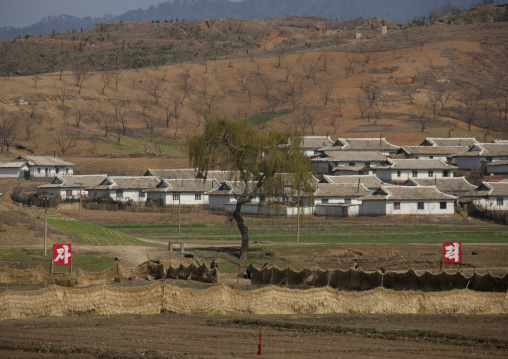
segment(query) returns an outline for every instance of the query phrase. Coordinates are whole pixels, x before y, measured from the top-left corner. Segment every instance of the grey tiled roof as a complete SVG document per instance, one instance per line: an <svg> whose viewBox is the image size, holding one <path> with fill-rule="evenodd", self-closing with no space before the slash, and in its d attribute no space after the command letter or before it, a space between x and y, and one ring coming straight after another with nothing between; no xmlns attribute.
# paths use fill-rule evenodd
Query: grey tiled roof
<svg viewBox="0 0 508 359"><path fill-rule="evenodd" d="M385 186L381 185L379 189L375 191L370 195L360 198L362 200L433 200L456 199L457 197L443 193L434 186Z"/></svg>
<svg viewBox="0 0 508 359"><path fill-rule="evenodd" d="M478 143L476 139L474 138L427 138L419 145L422 146L467 146L469 147L474 145Z"/></svg>
<svg viewBox="0 0 508 359"><path fill-rule="evenodd" d="M90 187L94 187L100 185L104 180L108 176L105 174L98 175L59 175L49 184L38 186L38 188L77 188L81 187L85 189Z"/></svg>
<svg viewBox="0 0 508 359"><path fill-rule="evenodd" d="M508 143L504 142L498 143L485 143L477 144L473 147L466 151L456 154L457 157L488 157L486 156L493 157L497 157L508 156Z"/></svg>
<svg viewBox="0 0 508 359"><path fill-rule="evenodd" d="M389 165L387 167L395 169L421 170L433 170L437 169L450 170L456 169L458 167L447 164L442 161L438 159L387 159Z"/></svg>
<svg viewBox="0 0 508 359"><path fill-rule="evenodd" d="M57 157L49 156L39 156L25 155L21 155L14 160L21 161L25 161L31 166L74 166L74 164L70 162L65 161Z"/></svg>
<svg viewBox="0 0 508 359"><path fill-rule="evenodd" d="M215 189L219 188L220 184L216 180L212 179L203 180L201 179L163 179L155 188L151 188L145 191L148 192L206 192Z"/></svg>
<svg viewBox="0 0 508 359"><path fill-rule="evenodd" d="M324 147L329 146L333 144L333 141L327 136L303 136L302 139L303 139L301 147L303 149L318 149Z"/></svg>
<svg viewBox="0 0 508 359"><path fill-rule="evenodd" d="M508 182L482 182L482 184L474 191L467 193L472 196L478 197L491 196L508 197Z"/></svg>
<svg viewBox="0 0 508 359"><path fill-rule="evenodd" d="M329 157L323 157L329 161L338 162L382 162L386 160L386 158L381 152L377 151L333 151L327 152L325 151L324 155Z"/></svg>
<svg viewBox="0 0 508 359"><path fill-rule="evenodd" d="M0 168L19 168L23 166L26 162L24 161L10 161L8 162L0 162Z"/></svg>
<svg viewBox="0 0 508 359"><path fill-rule="evenodd" d="M112 176L106 178L100 185L89 188L98 190L103 189L144 189L155 188L159 181L156 177L148 176Z"/></svg>
<svg viewBox="0 0 508 359"><path fill-rule="evenodd" d="M228 195L242 194L245 188L245 184L243 182L239 181L235 182L231 181L226 181L222 183L221 183L220 187L207 193L210 195ZM256 184L256 182L248 182L248 186L250 186L250 188L255 188Z"/></svg>
<svg viewBox="0 0 508 359"><path fill-rule="evenodd" d="M362 184L348 184L326 183L321 183L317 185L317 189L314 195L316 197L360 197L365 196L373 192L369 190Z"/></svg>
<svg viewBox="0 0 508 359"><path fill-rule="evenodd" d="M397 153L404 152L411 155L452 155L458 153L463 152L468 150L468 146L402 146Z"/></svg>
<svg viewBox="0 0 508 359"><path fill-rule="evenodd" d="M148 169L143 176L154 176L160 179L188 179L195 178L197 174L197 169Z"/></svg>
<svg viewBox="0 0 508 359"><path fill-rule="evenodd" d="M405 183L412 183L413 185L428 186L436 186L437 189L443 192L448 193L465 192L470 191L476 189L476 186L470 183L463 177L449 177L447 178L414 178L410 179Z"/></svg>
<svg viewBox="0 0 508 359"><path fill-rule="evenodd" d="M365 187L370 188L377 188L383 183L380 179L374 175L352 175L338 176L324 175L323 177L326 182L330 183L353 184L357 184L358 182L362 183Z"/></svg>
<svg viewBox="0 0 508 359"><path fill-rule="evenodd" d="M341 146L341 150L354 151L395 151L400 147L390 143L384 138L340 138L335 142L334 146Z"/></svg>
<svg viewBox="0 0 508 359"><path fill-rule="evenodd" d="M488 165L489 166L501 166L508 165L508 160L498 160L500 161L489 162Z"/></svg>

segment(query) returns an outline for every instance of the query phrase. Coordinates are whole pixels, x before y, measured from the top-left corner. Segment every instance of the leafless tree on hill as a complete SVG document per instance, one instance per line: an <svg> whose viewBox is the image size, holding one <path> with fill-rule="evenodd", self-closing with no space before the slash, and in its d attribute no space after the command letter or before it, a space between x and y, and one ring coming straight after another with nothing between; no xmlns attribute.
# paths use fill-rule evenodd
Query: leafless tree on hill
<svg viewBox="0 0 508 359"><path fill-rule="evenodd" d="M276 55L275 60L276 58L275 68L281 68L285 59L285 54L284 50L278 50L276 53Z"/></svg>
<svg viewBox="0 0 508 359"><path fill-rule="evenodd" d="M365 118L365 114L369 107L369 102L364 99L360 97L359 96L356 100L357 106L360 114L360 118L362 119Z"/></svg>
<svg viewBox="0 0 508 359"><path fill-rule="evenodd" d="M320 55L319 59L323 62L321 62L322 66L322 71L327 72L328 70L328 65L330 61L331 57L328 53L324 52Z"/></svg>
<svg viewBox="0 0 508 359"><path fill-rule="evenodd" d="M418 89L417 85L414 83L409 83L411 84L406 84L402 86L402 91L404 96L408 98L409 102L409 104L413 105L414 103L414 96Z"/></svg>
<svg viewBox="0 0 508 359"><path fill-rule="evenodd" d="M489 100L487 99L484 104L483 107L483 114L481 118L481 122L480 126L482 127L484 131L484 135L483 142L487 142L487 138L495 122L495 116L492 112L489 106Z"/></svg>
<svg viewBox="0 0 508 359"><path fill-rule="evenodd" d="M30 98L29 103L29 109L28 113L30 118L32 118L36 117L36 112L39 110L40 106L39 99L38 101L37 97L32 97L34 98ZM42 120L42 117L41 118Z"/></svg>
<svg viewBox="0 0 508 359"><path fill-rule="evenodd" d="M209 116L212 112L212 107L218 98L219 98L214 92L210 91L211 84L210 80L206 77L202 77L200 83L200 91L199 93L205 104L207 108L208 114Z"/></svg>
<svg viewBox="0 0 508 359"><path fill-rule="evenodd" d="M478 107L478 95L471 90L467 89L462 91L459 95L458 100L460 104L464 106L464 113L466 121L468 125L468 131L471 131L471 126L475 120Z"/></svg>
<svg viewBox="0 0 508 359"><path fill-rule="evenodd" d="M456 129L457 125L455 122L448 122L448 138L451 138L452 136L452 132Z"/></svg>
<svg viewBox="0 0 508 359"><path fill-rule="evenodd" d="M8 114L4 109L0 109L0 154L4 153L5 148L8 154L10 147L13 141L17 138L19 129L19 120L16 115Z"/></svg>
<svg viewBox="0 0 508 359"><path fill-rule="evenodd" d="M166 127L167 128L169 128L170 124L171 118L178 118L179 116L178 110L181 105L181 99L179 96L175 95L175 96L169 98L167 102L164 105L166 116L166 121L165 119Z"/></svg>
<svg viewBox="0 0 508 359"><path fill-rule="evenodd" d="M272 80L267 76L264 76L264 75L259 78L260 84L263 88L265 93L264 96L267 100L268 99L270 95L270 91L272 90L273 86Z"/></svg>
<svg viewBox="0 0 508 359"><path fill-rule="evenodd" d="M167 87L164 86L166 75L164 72L164 75L150 80L148 86L148 94L153 97L154 100L154 104L158 104L159 101L167 88Z"/></svg>
<svg viewBox="0 0 508 359"><path fill-rule="evenodd" d="M101 80L102 84L101 89L101 94L104 95L105 95L105 90L110 84L112 80L112 73L109 71L103 71L101 74Z"/></svg>
<svg viewBox="0 0 508 359"><path fill-rule="evenodd" d="M347 76L349 78L350 75L354 73L355 65L355 64L358 60L355 58L357 57L352 54L348 53L346 56L346 62L347 60L346 69L345 67Z"/></svg>
<svg viewBox="0 0 508 359"><path fill-rule="evenodd" d="M109 131L114 121L114 116L107 112L103 111L102 111L98 114L100 115L96 118L100 118L103 125L104 131L105 132L103 136L108 137L109 133Z"/></svg>
<svg viewBox="0 0 508 359"><path fill-rule="evenodd" d="M361 85L360 88L365 92L367 99L369 103L369 108L373 108L376 103L378 98L380 94L380 90L378 85L376 81L372 78L370 78L370 80L366 83Z"/></svg>
<svg viewBox="0 0 508 359"><path fill-rule="evenodd" d="M114 114L114 119L115 123L119 123L122 128L122 134L125 135L127 130L128 116L131 111L130 105L128 101L124 99L119 96L116 96L112 103Z"/></svg>
<svg viewBox="0 0 508 359"><path fill-rule="evenodd" d="M89 116L88 111L87 113L87 108L83 108L76 106L74 110L74 123L76 128L79 128L81 124L82 121Z"/></svg>
<svg viewBox="0 0 508 359"><path fill-rule="evenodd" d="M452 92L446 89L445 86L438 83L435 88L436 93L435 96L435 100L439 102L440 106L440 111L443 111L445 107L452 95Z"/></svg>
<svg viewBox="0 0 508 359"><path fill-rule="evenodd" d="M24 127L25 133L27 137L27 141L30 141L34 123L34 118L31 117L27 114L23 114L22 119L22 123Z"/></svg>
<svg viewBox="0 0 508 359"><path fill-rule="evenodd" d="M83 64L75 64L75 65L72 70L73 76L74 76L75 86L79 88L78 93L79 94L81 94L81 91L84 85L85 80L87 77L89 72L87 67Z"/></svg>
<svg viewBox="0 0 508 359"><path fill-rule="evenodd" d="M429 103L425 103L417 106L417 118L420 125L421 132L423 133L431 121L429 117L430 110L430 106Z"/></svg>
<svg viewBox="0 0 508 359"><path fill-rule="evenodd" d="M60 149L62 156L64 156L70 148L76 147L77 141L80 135L80 129L73 129L67 126L65 124L55 129L51 136Z"/></svg>
<svg viewBox="0 0 508 359"><path fill-rule="evenodd" d="M240 85L242 93L243 92L245 92L249 77L245 66L242 66L237 69L236 74L237 80Z"/></svg>
<svg viewBox="0 0 508 359"><path fill-rule="evenodd" d="M59 85L55 85L54 88L55 95L61 102L61 106L64 107L65 105L65 101L68 97L70 94L70 92L65 81L62 81Z"/></svg>
<svg viewBox="0 0 508 359"><path fill-rule="evenodd" d="M322 97L323 101L323 105L326 107L330 98L333 93L334 89L334 87L332 83L328 83L324 85L320 88L321 99Z"/></svg>
<svg viewBox="0 0 508 359"><path fill-rule="evenodd" d="M182 95L180 104L183 104L188 95L192 90L190 82L191 75L190 74L190 69L188 68L184 68L182 72L178 75L180 84L179 87L182 92Z"/></svg>

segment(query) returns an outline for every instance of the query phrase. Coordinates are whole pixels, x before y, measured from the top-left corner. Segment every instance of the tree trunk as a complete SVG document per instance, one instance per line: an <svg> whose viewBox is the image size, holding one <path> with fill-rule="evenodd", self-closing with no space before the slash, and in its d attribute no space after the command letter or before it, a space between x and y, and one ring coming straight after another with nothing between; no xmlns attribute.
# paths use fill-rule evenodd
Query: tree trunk
<svg viewBox="0 0 508 359"><path fill-rule="evenodd" d="M247 255L249 244L248 232L248 228L244 223L243 217L240 215L241 208L243 204L238 201L235 210L233 214L233 217L236 222L241 234L242 240L240 251L240 260L247 260Z"/></svg>

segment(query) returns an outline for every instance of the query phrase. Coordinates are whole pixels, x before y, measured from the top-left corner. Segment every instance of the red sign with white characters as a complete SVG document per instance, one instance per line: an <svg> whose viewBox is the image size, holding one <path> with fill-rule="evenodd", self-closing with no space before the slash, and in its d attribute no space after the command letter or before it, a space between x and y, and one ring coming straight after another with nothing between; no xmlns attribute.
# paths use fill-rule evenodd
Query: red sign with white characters
<svg viewBox="0 0 508 359"><path fill-rule="evenodd" d="M72 265L71 245L72 244L53 244L53 264L56 265Z"/></svg>
<svg viewBox="0 0 508 359"><path fill-rule="evenodd" d="M444 242L443 245L443 262L446 263L462 263L461 242Z"/></svg>

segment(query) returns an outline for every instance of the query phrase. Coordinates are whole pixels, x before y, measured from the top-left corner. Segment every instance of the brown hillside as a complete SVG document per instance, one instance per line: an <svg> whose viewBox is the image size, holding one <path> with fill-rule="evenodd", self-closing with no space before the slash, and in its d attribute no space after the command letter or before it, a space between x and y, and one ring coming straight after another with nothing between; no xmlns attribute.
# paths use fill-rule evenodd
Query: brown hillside
<svg viewBox="0 0 508 359"><path fill-rule="evenodd" d="M140 57L151 57L172 41L171 54L179 54L178 45L194 53L196 60L169 65L132 69L92 70L71 56L68 63L69 70L30 76L0 77L0 122L5 124L12 118L17 125L16 131L4 145L0 160L10 159L18 153L53 154L63 156L78 164L77 173L140 174L149 167L184 167L188 166L185 144L188 137L201 131L207 117L216 114L238 118L251 118L262 127L290 128L306 135L329 135L333 137L378 137L382 135L394 144L417 144L423 137L475 137L483 141L507 137L506 47L508 32L507 24L434 25L426 27L400 28L391 26L385 36L380 33L381 21L369 21L357 30L332 30L315 19L299 27L259 20L210 20L174 24L104 24L86 32L50 35L2 43L3 48L35 54L27 57L33 64L46 61L47 53L36 52L41 48L54 55L56 63L67 45L78 46L76 52L96 60L113 49L121 56L122 48L135 48ZM225 59L202 57L203 46L210 48L234 48ZM79 43L97 33L106 39L99 42L94 40L79 52ZM256 44L251 48L240 45L232 39ZM362 39L355 39L356 33L362 33Z"/></svg>

